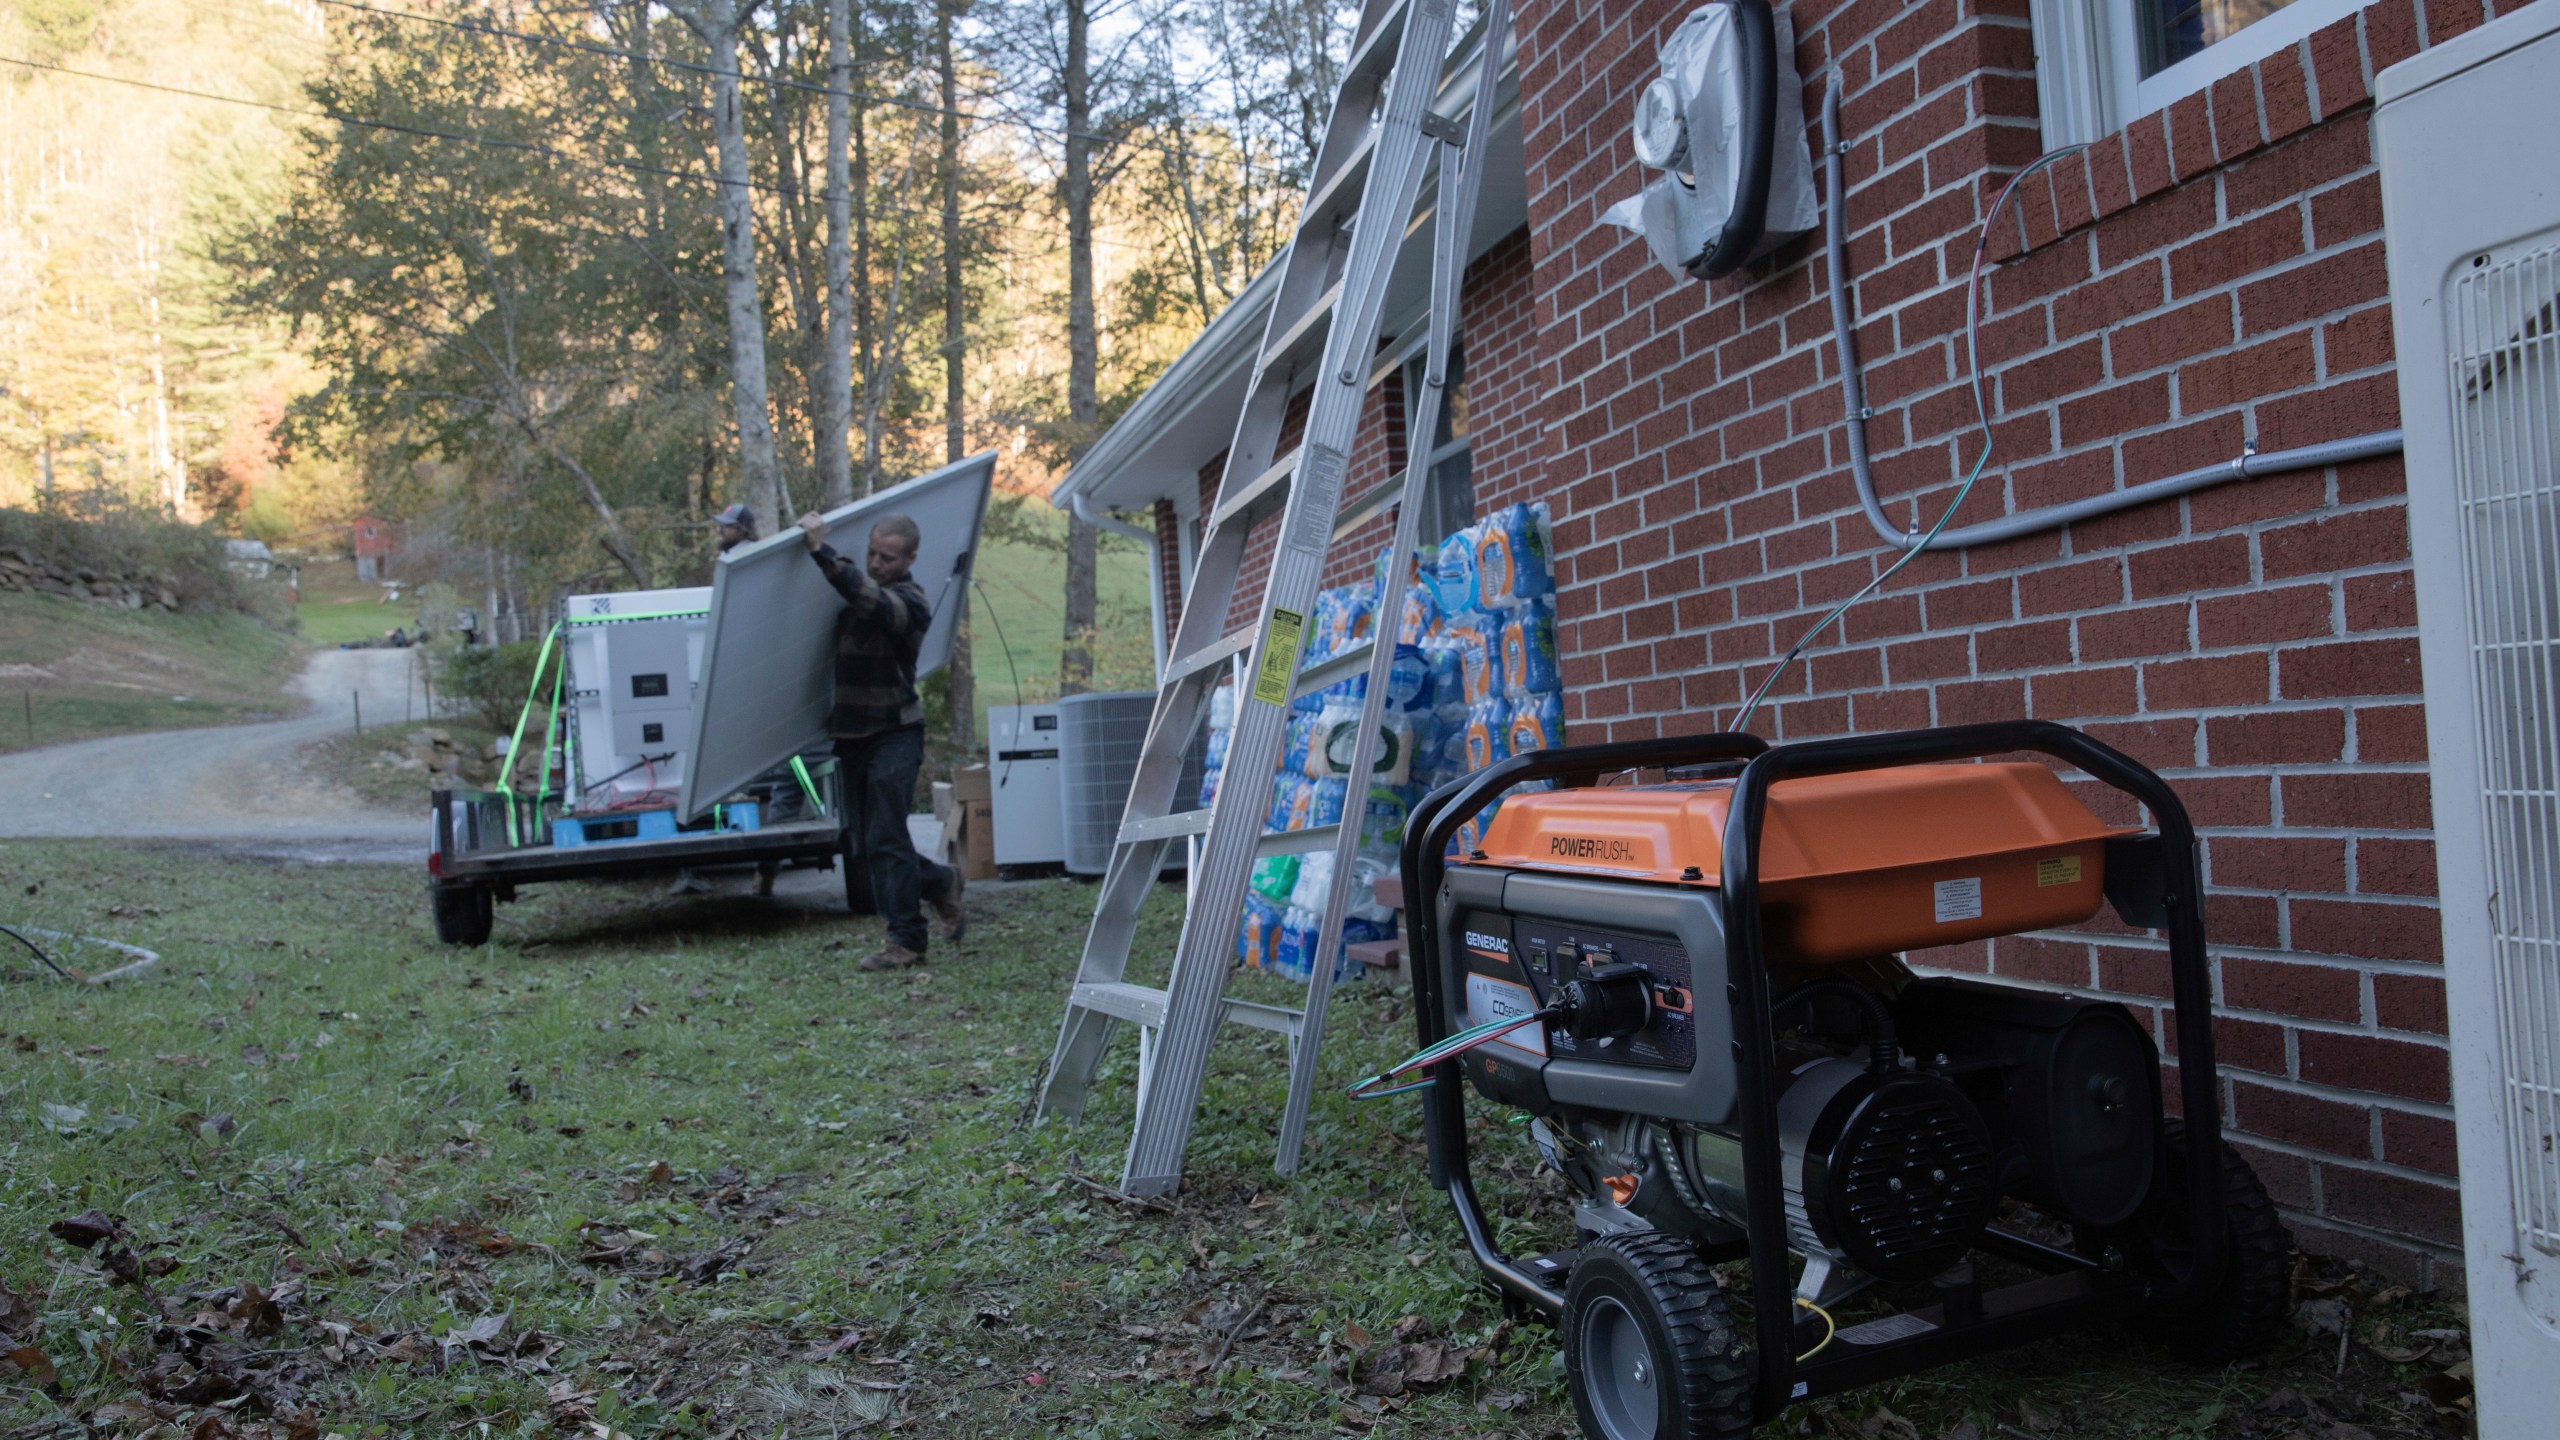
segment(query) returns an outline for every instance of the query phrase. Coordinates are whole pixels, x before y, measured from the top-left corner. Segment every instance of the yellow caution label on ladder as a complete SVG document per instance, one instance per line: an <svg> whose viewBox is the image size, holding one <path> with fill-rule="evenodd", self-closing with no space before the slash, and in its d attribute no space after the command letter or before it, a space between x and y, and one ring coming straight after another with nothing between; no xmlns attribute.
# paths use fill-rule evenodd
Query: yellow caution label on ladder
<svg viewBox="0 0 2560 1440"><path fill-rule="evenodd" d="M1296 672L1304 625L1303 614L1275 606L1272 613L1253 692L1254 699L1274 704L1286 704L1289 700L1292 680Z"/></svg>

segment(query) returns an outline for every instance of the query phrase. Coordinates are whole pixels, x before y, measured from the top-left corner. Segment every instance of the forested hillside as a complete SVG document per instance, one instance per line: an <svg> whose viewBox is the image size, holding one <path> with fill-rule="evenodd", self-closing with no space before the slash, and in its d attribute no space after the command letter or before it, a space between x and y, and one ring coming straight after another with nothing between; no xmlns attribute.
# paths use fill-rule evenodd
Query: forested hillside
<svg viewBox="0 0 2560 1440"><path fill-rule="evenodd" d="M1015 495L1039 494L1267 260L1291 219L1353 10L1338 0L588 0L14 0L0 24L0 503L159 507L236 526L324 535L361 507L401 522L408 559L511 615L568 589L696 582L706 562L703 516L735 499L773 520L992 447ZM1011 532L1065 549L1058 682L1071 690L1094 678L1096 532L1081 522Z"/></svg>
<svg viewBox="0 0 2560 1440"><path fill-rule="evenodd" d="M266 109L201 102L172 91L205 90L276 105L290 104L328 44L321 7L306 0L13 0L0 4L0 56L114 77L108 81L0 64L0 504L32 505L49 487L63 503L138 503L182 510L235 505L265 459L257 441L304 375L274 322L224 312L227 275L206 261L209 237L269 203L281 176L293 121Z"/></svg>

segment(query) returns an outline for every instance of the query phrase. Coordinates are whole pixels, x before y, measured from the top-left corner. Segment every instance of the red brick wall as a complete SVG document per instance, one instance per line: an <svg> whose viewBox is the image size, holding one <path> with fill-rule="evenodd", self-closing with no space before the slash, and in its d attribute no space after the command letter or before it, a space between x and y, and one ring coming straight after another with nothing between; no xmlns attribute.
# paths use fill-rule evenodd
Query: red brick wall
<svg viewBox="0 0 2560 1440"><path fill-rule="evenodd" d="M1181 534L1183 522L1172 500L1160 497L1150 508L1150 526L1156 541L1156 572L1154 580L1163 596L1163 628L1168 644L1178 628L1182 613Z"/></svg>
<svg viewBox="0 0 2560 1440"><path fill-rule="evenodd" d="M2307 1244L2362 1253L2422 1275L2458 1241L2432 854L2400 467L2394 460L2239 482L2054 532L1918 560L1806 654L1754 728L1789 738L2030 715L2081 725L2170 775L2205 833L2227 1115ZM1605 7L1531 0L1520 18L1537 368L1516 402L1476 420L1488 499L1541 494L1555 507L1569 718L1585 740L1711 729L1813 620L1891 560L1859 512L1848 474L1824 277L1810 239L1711 288L1673 277L1598 213L1642 184L1623 139L1626 116L1688 0ZM2378 68L2481 21L2474 5L2386 0L2035 177L1993 241L1982 341L1999 451L1958 524L2141 482L2239 453L2335 438L2397 424L2367 93ZM1978 448L1962 338L1965 272L1993 193L2040 149L2025 0L1798 0L1790 5L1809 118L1835 62L1844 80L1851 268L1877 471L1889 511L1935 518ZM2161 951L2146 933L2091 929L1930 956L1935 963L2118 995L2149 1013L2166 992Z"/></svg>
<svg viewBox="0 0 2560 1440"><path fill-rule="evenodd" d="M1476 259L1470 267L1462 303L1461 328L1473 487L1478 515L1510 503L1545 498L1546 455L1552 441L1546 422L1550 410L1540 389L1550 373L1542 360L1529 230L1525 227Z"/></svg>

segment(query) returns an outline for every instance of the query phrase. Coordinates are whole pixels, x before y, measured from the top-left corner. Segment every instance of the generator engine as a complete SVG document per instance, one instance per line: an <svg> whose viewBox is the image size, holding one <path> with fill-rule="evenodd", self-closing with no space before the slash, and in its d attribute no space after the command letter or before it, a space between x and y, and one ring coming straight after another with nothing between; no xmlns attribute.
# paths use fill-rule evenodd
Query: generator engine
<svg viewBox="0 0 2560 1440"><path fill-rule="evenodd" d="M2101 904L2105 844L2129 832L2103 824L2042 765L1923 765L1780 782L1773 793L1762 854L1762 908L1781 1073L1774 1076L1787 1244L1807 1258L1815 1298L1873 1279L1924 1281L1962 1260L2011 1197L2069 1224L2101 1229L2123 1223L2151 1196L2162 1136L2158 1053L2148 1032L2119 1004L2013 986L1915 975L1897 954L2087 920ZM1441 995L1456 1027L1545 1012L1548 1018L1467 1052L1462 1062L1473 1089L1530 1114L1537 1150L1580 1193L1575 1222L1587 1237L1655 1229L1713 1248L1739 1243L1750 1209L1736 1115L1737 1058L1718 884L1730 780L1516 794L1501 807L1478 850L1448 868L1442 890Z"/></svg>

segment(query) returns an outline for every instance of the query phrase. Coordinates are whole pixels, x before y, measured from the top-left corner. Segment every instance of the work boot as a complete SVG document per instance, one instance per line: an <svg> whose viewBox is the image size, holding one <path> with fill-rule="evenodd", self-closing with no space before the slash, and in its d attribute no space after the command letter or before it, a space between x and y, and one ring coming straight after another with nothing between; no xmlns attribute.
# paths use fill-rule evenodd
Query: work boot
<svg viewBox="0 0 2560 1440"><path fill-rule="evenodd" d="M926 957L920 952L908 949L894 942L890 942L859 962L858 969L867 972L885 972L922 965Z"/></svg>
<svg viewBox="0 0 2560 1440"><path fill-rule="evenodd" d="M932 908L942 924L947 939L956 946L964 938L967 928L967 918L963 905L965 875L955 868L950 871L950 882L942 895L930 901Z"/></svg>

